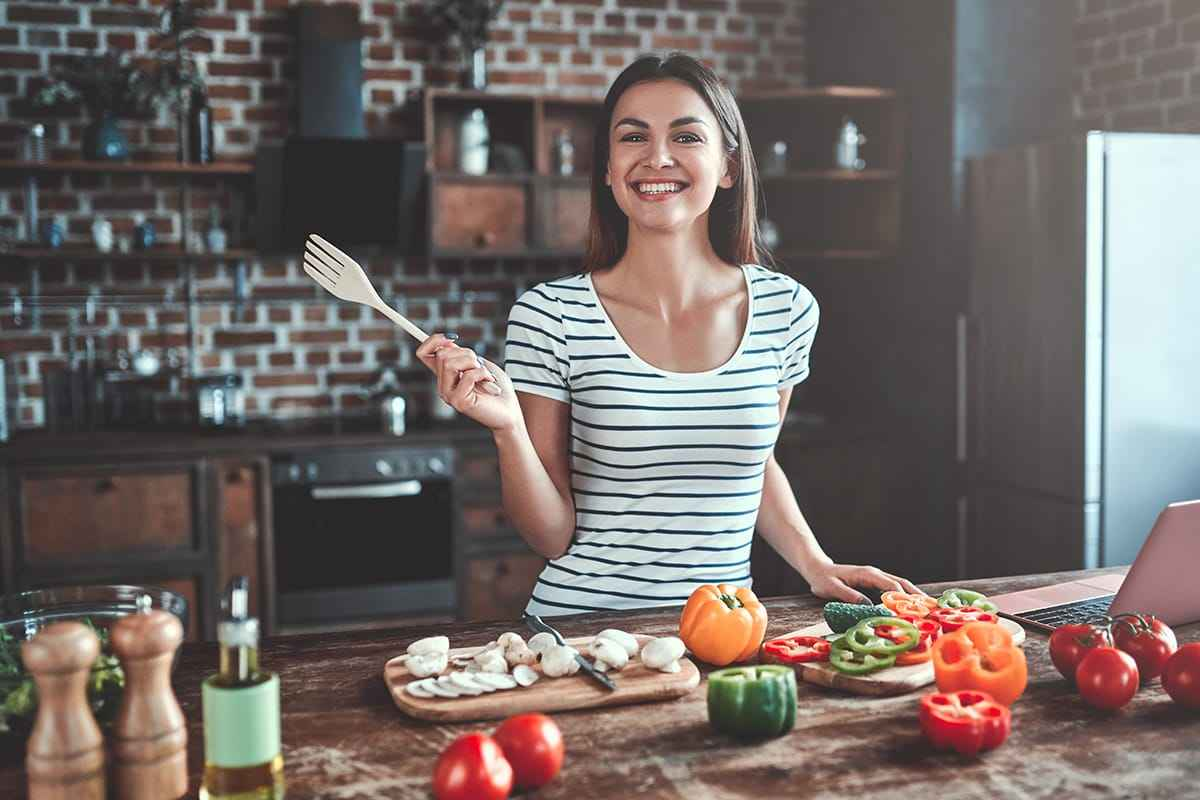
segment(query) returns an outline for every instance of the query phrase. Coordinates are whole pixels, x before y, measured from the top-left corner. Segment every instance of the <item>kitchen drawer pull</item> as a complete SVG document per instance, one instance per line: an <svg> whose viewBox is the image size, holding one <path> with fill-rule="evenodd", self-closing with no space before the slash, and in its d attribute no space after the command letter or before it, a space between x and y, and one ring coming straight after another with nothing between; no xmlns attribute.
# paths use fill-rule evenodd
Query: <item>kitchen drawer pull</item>
<svg viewBox="0 0 1200 800"><path fill-rule="evenodd" d="M115 490L117 487L116 481L111 477L107 477L98 480L95 487L96 494L100 494L107 493Z"/></svg>
<svg viewBox="0 0 1200 800"><path fill-rule="evenodd" d="M419 495L422 489L421 481L416 480L409 480L396 482L332 487L313 487L312 492L312 499L317 500L362 499L379 499L399 497L409 497Z"/></svg>

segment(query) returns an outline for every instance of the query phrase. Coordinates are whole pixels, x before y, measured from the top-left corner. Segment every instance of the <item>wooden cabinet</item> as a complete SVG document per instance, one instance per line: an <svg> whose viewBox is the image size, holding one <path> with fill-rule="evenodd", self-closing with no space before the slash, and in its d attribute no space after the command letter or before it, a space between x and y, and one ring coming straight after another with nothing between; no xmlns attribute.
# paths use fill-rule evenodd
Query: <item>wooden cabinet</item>
<svg viewBox="0 0 1200 800"><path fill-rule="evenodd" d="M265 634L274 631L274 572L273 531L269 485L269 461L264 457L216 461L213 466L215 477L218 558L215 591L221 592L232 577L245 576L251 579L250 613L258 617Z"/></svg>
<svg viewBox="0 0 1200 800"><path fill-rule="evenodd" d="M436 89L425 90L420 101L409 104L422 116L418 124L427 145L429 250L434 257L576 255L583 253L590 202L589 180L594 118L600 102L582 98L556 98ZM462 122L475 108L484 111L489 137L487 174L469 175L463 172L459 149ZM560 139L570 141L570 168L564 171L558 154Z"/></svg>
<svg viewBox="0 0 1200 800"><path fill-rule="evenodd" d="M464 585L460 586L460 618L469 621L494 620L515 620L520 618L539 575L545 564L545 560L535 554L527 553L508 553L467 558L464 576Z"/></svg>

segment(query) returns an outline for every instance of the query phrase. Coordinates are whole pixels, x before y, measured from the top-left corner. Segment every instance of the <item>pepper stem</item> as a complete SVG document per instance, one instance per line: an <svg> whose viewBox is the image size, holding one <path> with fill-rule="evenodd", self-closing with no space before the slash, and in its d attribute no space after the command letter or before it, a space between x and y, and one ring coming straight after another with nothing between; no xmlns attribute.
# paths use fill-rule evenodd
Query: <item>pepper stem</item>
<svg viewBox="0 0 1200 800"><path fill-rule="evenodd" d="M743 606L742 602L734 595L722 594L721 593L720 598L728 608L733 609L739 608Z"/></svg>

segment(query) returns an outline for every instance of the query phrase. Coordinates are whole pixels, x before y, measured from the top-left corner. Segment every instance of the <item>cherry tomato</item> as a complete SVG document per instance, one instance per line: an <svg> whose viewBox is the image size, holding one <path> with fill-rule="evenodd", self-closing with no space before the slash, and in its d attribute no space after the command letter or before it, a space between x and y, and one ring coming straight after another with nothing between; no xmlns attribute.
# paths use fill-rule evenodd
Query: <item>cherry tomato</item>
<svg viewBox="0 0 1200 800"><path fill-rule="evenodd" d="M1149 681L1160 675L1166 662L1178 647L1176 637L1171 628L1155 617L1147 615L1131 615L1119 615L1114 621L1112 627L1114 643L1120 649L1130 654L1137 663L1142 682Z"/></svg>
<svg viewBox="0 0 1200 800"><path fill-rule="evenodd" d="M1130 701L1138 689L1139 679L1137 663L1129 654L1114 647L1091 648L1080 662L1076 672L1076 683L1083 699L1094 707L1109 710L1120 708Z"/></svg>
<svg viewBox="0 0 1200 800"><path fill-rule="evenodd" d="M1074 681L1079 662L1091 650L1097 647L1111 647L1113 643L1107 628L1098 625L1084 624L1072 624L1056 628L1049 638L1049 649L1052 662L1061 674L1070 681Z"/></svg>
<svg viewBox="0 0 1200 800"><path fill-rule="evenodd" d="M435 765L433 776L433 789L436 800L502 800L508 797L513 784L513 769L495 740L481 733L470 733L455 739L440 755Z"/></svg>
<svg viewBox="0 0 1200 800"><path fill-rule="evenodd" d="M1174 702L1191 709L1200 709L1200 643L1190 643L1182 646L1169 658L1162 672L1162 683L1165 690Z"/></svg>
<svg viewBox="0 0 1200 800"><path fill-rule="evenodd" d="M560 771L564 758L564 744L560 729L550 717L537 713L526 713L509 718L494 732L494 738L500 746L513 769L515 785L520 788L537 788L551 781Z"/></svg>

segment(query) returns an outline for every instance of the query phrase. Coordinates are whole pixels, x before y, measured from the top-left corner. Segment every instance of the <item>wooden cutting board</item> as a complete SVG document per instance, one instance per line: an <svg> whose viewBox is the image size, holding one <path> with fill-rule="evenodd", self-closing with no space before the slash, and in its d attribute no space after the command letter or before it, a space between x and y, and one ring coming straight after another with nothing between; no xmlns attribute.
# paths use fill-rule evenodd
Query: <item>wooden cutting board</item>
<svg viewBox="0 0 1200 800"><path fill-rule="evenodd" d="M932 662L905 666L890 667L865 676L855 676L841 673L826 662L811 662L794 665L798 678L810 683L863 695L878 696L889 696L903 694L934 683L935 677ZM823 636L832 632L828 625L824 622L771 638L785 638L802 635ZM1015 644L1021 644L1025 638L1025 631L1020 625L1002 617L999 622L1012 636Z"/></svg>
<svg viewBox="0 0 1200 800"><path fill-rule="evenodd" d="M384 680L397 707L409 716L430 721L447 722L498 719L525 712L551 712L676 699L689 693L700 683L699 669L686 656L680 659L680 672L666 673L645 667L638 657L633 658L623 670L607 673L617 686L616 691L610 691L580 671L573 675L556 678L542 677L531 686L473 696L453 698L418 698L404 691L405 685L415 679L407 670L401 657L389 660L384 666ZM451 648L449 657L474 655L482 646ZM592 637L565 640L582 653ZM653 637L634 635L641 647ZM451 664L445 673L459 668Z"/></svg>

